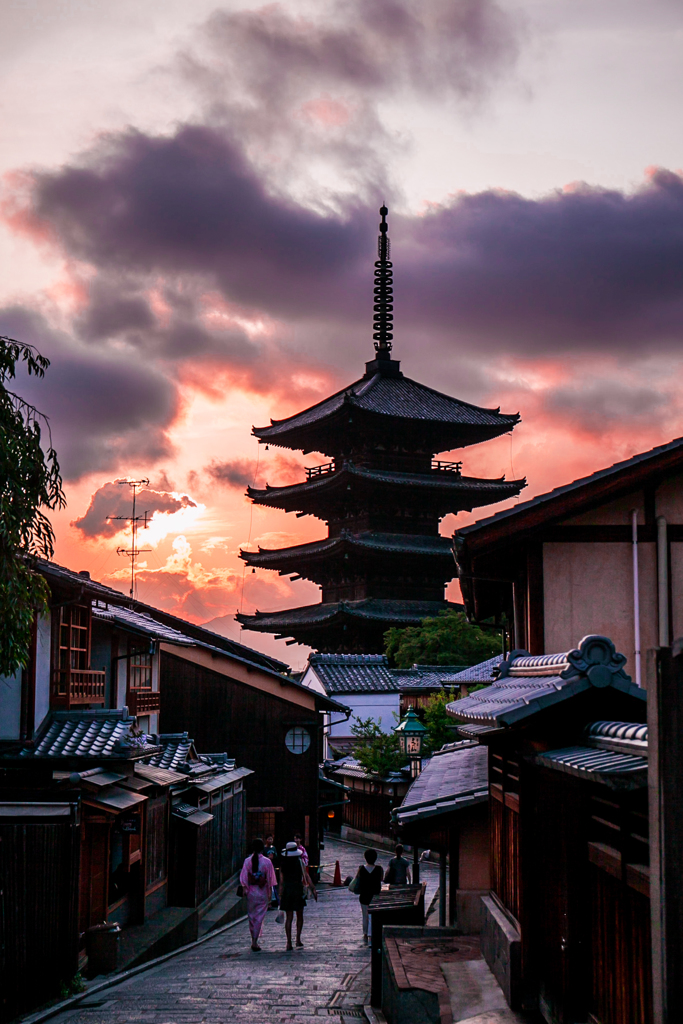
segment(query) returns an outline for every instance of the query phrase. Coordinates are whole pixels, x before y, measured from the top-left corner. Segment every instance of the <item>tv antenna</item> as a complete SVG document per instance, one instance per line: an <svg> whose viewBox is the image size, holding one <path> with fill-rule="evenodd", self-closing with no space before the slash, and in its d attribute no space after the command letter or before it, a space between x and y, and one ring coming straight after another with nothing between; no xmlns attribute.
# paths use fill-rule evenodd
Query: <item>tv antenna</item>
<svg viewBox="0 0 683 1024"><path fill-rule="evenodd" d="M131 524L132 544L130 549L123 547L117 547L117 554L126 556L130 559L131 569L130 598L134 599L136 586L135 576L136 572L136 562L140 553L151 552L151 548L144 549L137 546L137 533L141 523L143 530L147 528L149 522L148 518L149 514L148 510L141 514L136 515L136 502L138 490L149 485L149 479L131 480L123 479L115 482L120 485L128 486L132 489L133 505L131 516L108 516L106 521L123 521Z"/></svg>

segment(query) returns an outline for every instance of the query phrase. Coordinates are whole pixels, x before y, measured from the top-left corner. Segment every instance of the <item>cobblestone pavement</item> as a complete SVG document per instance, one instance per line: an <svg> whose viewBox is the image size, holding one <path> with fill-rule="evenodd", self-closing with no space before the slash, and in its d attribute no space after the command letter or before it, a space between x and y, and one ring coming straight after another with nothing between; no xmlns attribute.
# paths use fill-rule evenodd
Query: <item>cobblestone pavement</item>
<svg viewBox="0 0 683 1024"><path fill-rule="evenodd" d="M362 943L361 915L357 898L346 889L322 891L318 903L310 901L305 913L304 948L286 953L284 927L276 924L274 912L268 913L261 939L262 953L252 953L246 921L154 968L84 1000L79 1006L54 1018L55 1024L121 1024L132 1022L152 1024L306 1024L320 1018L333 1019L343 1024L365 1020L361 1007L369 1002L370 978L370 953ZM322 862L341 861L342 875L354 873L362 857L362 847L327 839ZM426 874L432 877L435 869L429 864ZM390 855L381 855L380 861L386 865Z"/></svg>

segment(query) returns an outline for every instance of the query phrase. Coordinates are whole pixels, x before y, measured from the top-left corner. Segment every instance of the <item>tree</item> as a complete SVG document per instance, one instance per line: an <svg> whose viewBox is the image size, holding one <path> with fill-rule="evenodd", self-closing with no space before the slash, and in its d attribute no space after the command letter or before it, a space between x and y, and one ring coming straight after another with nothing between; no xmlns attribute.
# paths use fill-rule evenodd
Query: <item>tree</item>
<svg viewBox="0 0 683 1024"><path fill-rule="evenodd" d="M419 626L403 628L394 627L385 632L385 650L390 663L400 668L408 668L417 663L444 665L449 664L469 666L493 657L501 652L501 637L498 631L485 631L476 625L469 624L461 611L447 610L435 617L425 618Z"/></svg>
<svg viewBox="0 0 683 1024"><path fill-rule="evenodd" d="M426 740L427 754L440 749L446 743L452 742L457 738L454 734L454 720L449 717L446 711L446 705L456 700L458 696L452 689L449 694L443 689L437 693L430 696L424 708L423 723L427 729Z"/></svg>
<svg viewBox="0 0 683 1024"><path fill-rule="evenodd" d="M51 559L54 548L54 532L44 510L62 508L66 504L57 456L50 442L47 452L43 451L41 423L50 430L46 419L36 408L6 388L6 382L15 378L18 363L23 362L29 375L42 378L50 362L33 347L0 335L0 625L0 675L10 675L27 664L33 620L36 614L47 609L48 589L44 579L34 570L37 557Z"/></svg>
<svg viewBox="0 0 683 1024"><path fill-rule="evenodd" d="M399 771L405 766L406 757L400 753L397 737L394 732L384 733L381 728L381 723L370 717L366 719L358 719L351 725L352 733L358 739L353 748L353 754L365 771L382 777L392 772Z"/></svg>

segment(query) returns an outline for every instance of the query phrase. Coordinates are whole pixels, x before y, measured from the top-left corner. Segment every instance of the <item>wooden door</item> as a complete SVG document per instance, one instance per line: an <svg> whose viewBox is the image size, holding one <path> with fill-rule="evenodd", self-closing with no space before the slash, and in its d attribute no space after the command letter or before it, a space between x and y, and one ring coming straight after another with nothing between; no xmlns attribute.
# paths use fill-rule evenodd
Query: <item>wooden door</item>
<svg viewBox="0 0 683 1024"><path fill-rule="evenodd" d="M79 914L81 934L90 926L107 921L108 898L110 824L105 817L89 817L85 815L83 821L81 836L80 915Z"/></svg>

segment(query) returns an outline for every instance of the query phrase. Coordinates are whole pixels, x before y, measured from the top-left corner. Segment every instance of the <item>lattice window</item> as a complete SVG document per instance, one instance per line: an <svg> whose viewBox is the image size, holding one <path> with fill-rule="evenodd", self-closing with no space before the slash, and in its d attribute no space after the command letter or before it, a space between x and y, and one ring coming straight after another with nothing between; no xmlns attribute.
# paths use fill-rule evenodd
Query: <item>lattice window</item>
<svg viewBox="0 0 683 1024"><path fill-rule="evenodd" d="M89 666L90 642L90 610L89 606L73 605L68 605L60 607L59 616L58 645L59 649L58 656L59 669L64 672L70 670L86 670Z"/></svg>
<svg viewBox="0 0 683 1024"><path fill-rule="evenodd" d="M128 662L128 685L130 690L152 690L152 654L147 650L140 651L139 649L133 648L137 652L130 655Z"/></svg>

